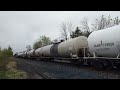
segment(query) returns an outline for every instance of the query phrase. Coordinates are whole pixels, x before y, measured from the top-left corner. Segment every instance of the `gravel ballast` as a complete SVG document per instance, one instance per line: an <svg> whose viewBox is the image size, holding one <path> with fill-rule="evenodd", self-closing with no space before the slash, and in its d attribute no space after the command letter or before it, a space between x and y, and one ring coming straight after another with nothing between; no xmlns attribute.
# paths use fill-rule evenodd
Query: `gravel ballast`
<svg viewBox="0 0 120 90"><path fill-rule="evenodd" d="M113 70L105 71L98 71L92 68L93 67L83 66L78 66L67 64L69 65L62 64L51 62L40 61L32 60L25 59L15 58L17 65L17 69L25 71L27 73L28 77L27 79L42 79L38 74L37 76L36 72L41 72L45 74L46 75L47 75L53 79L120 79L120 71Z"/></svg>

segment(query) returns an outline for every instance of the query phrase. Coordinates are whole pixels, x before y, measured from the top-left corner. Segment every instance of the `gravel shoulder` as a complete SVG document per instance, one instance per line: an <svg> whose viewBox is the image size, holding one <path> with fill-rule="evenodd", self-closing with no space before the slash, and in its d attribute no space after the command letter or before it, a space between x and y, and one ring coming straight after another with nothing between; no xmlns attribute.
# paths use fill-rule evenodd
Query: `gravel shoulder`
<svg viewBox="0 0 120 90"><path fill-rule="evenodd" d="M57 63L51 62L40 61L32 60L25 59L15 58L16 63L17 65L17 69L20 70L25 71L27 73L28 77L27 79L41 79L43 78L39 76L36 72L41 72L46 75L52 78L53 79L120 79L120 71L113 70L109 71L97 71L90 67L84 66L71 66Z"/></svg>

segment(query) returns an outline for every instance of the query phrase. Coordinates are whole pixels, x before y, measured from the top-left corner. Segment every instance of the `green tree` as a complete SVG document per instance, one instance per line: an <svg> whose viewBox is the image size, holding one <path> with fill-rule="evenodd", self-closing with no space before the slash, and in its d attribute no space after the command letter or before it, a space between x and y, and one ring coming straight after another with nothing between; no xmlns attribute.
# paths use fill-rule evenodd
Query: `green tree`
<svg viewBox="0 0 120 90"><path fill-rule="evenodd" d="M8 57L13 55L13 52L11 46L9 44L8 48L5 48L1 50L2 54L2 55L6 57L7 56Z"/></svg>
<svg viewBox="0 0 120 90"><path fill-rule="evenodd" d="M42 41L40 40L38 41L36 41L33 45L33 49L36 49L42 47Z"/></svg>
<svg viewBox="0 0 120 90"><path fill-rule="evenodd" d="M40 36L40 37L33 45L33 49L36 49L46 45L49 45L51 41L49 37L47 37L44 35L45 36Z"/></svg>
<svg viewBox="0 0 120 90"><path fill-rule="evenodd" d="M84 36L88 37L92 32L93 31L89 32L91 31L85 31L83 32L83 36Z"/></svg>
<svg viewBox="0 0 120 90"><path fill-rule="evenodd" d="M9 45L8 49L8 53L11 57L13 54L13 52L11 46Z"/></svg>
<svg viewBox="0 0 120 90"><path fill-rule="evenodd" d="M71 38L74 38L79 36L83 36L83 32L78 28L80 27L76 27L76 30L74 31L72 31Z"/></svg>
<svg viewBox="0 0 120 90"><path fill-rule="evenodd" d="M1 45L0 47L0 53L1 51Z"/></svg>

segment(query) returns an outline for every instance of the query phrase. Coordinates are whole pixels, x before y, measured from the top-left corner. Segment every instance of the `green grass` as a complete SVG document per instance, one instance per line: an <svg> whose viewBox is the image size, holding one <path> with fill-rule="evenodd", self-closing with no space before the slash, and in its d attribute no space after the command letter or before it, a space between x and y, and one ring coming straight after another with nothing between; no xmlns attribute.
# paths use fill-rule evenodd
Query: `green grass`
<svg viewBox="0 0 120 90"><path fill-rule="evenodd" d="M2 49L4 50L0 50L0 79L26 79L27 78L27 74L24 72L16 69L16 63L13 57L12 56L12 51L7 49Z"/></svg>
<svg viewBox="0 0 120 90"><path fill-rule="evenodd" d="M14 70L10 71L12 70L9 70L5 71L0 71L0 79L26 79L27 77L26 73L18 70Z"/></svg>
<svg viewBox="0 0 120 90"><path fill-rule="evenodd" d="M26 79L27 78L27 74L24 72L16 69L16 63L13 59L12 57L8 57L10 58L5 59L9 61L6 65L6 67L2 68L1 66L0 73L0 79Z"/></svg>
<svg viewBox="0 0 120 90"><path fill-rule="evenodd" d="M7 71L6 70L5 77L7 79L26 79L27 75L26 77L26 73L18 70L14 70L10 71L11 70Z"/></svg>
<svg viewBox="0 0 120 90"><path fill-rule="evenodd" d="M1 71L0 69L0 79L6 79L7 78L5 74L5 71Z"/></svg>

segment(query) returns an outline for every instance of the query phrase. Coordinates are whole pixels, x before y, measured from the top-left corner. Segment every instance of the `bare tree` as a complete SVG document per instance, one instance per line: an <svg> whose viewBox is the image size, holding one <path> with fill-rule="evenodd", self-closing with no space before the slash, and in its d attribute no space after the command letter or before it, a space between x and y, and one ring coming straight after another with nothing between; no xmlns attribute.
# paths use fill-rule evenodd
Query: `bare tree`
<svg viewBox="0 0 120 90"><path fill-rule="evenodd" d="M62 36L66 41L68 39L67 26L67 25L64 21L61 25L61 32Z"/></svg>
<svg viewBox="0 0 120 90"><path fill-rule="evenodd" d="M82 22L81 20L81 26L82 24L81 28L86 31L90 32L90 29L88 23L88 19L87 18L83 18Z"/></svg>
<svg viewBox="0 0 120 90"><path fill-rule="evenodd" d="M90 29L88 22L88 19L87 18L83 18L83 20L81 22L81 28L84 32L84 35L88 37L91 32Z"/></svg>
<svg viewBox="0 0 120 90"><path fill-rule="evenodd" d="M93 31L98 30L98 22L99 22L97 18L96 20L95 18L94 23L90 24L92 25L91 30Z"/></svg>
<svg viewBox="0 0 120 90"><path fill-rule="evenodd" d="M94 31L95 30L99 30L103 29L117 25L119 25L120 23L120 19L119 21L118 17L113 18L112 19L110 15L105 17L104 15L100 16L99 18L95 19L95 21L92 25L92 30Z"/></svg>
<svg viewBox="0 0 120 90"><path fill-rule="evenodd" d="M70 22L68 22L67 27L68 27L69 37L71 39L72 32L73 28L73 24Z"/></svg>
<svg viewBox="0 0 120 90"><path fill-rule="evenodd" d="M61 26L61 30L62 38L65 40L69 40L67 39L71 38L73 28L73 24L70 22L62 22Z"/></svg>
<svg viewBox="0 0 120 90"><path fill-rule="evenodd" d="M64 38L66 41L68 36L67 31L67 27L66 23L63 22L61 25L62 33L63 38Z"/></svg>

